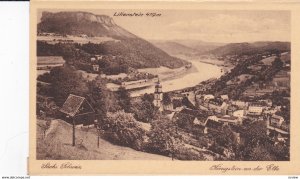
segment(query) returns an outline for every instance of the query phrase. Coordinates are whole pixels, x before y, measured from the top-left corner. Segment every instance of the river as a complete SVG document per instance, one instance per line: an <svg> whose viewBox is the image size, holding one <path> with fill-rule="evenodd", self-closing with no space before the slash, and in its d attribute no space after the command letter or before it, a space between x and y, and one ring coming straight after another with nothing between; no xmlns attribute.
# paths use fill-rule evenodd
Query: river
<svg viewBox="0 0 300 179"><path fill-rule="evenodd" d="M187 73L186 75L181 76L178 78L168 80L164 81L161 82L163 92L167 92L181 89L189 87L195 86L201 82L207 80L211 78L216 78L220 77L223 73L222 71L221 73L221 67L216 65L204 63L197 61L190 61L192 64L197 70L191 73ZM140 90L131 91L131 96L138 96L142 95L146 93L153 93L154 91L154 85Z"/></svg>

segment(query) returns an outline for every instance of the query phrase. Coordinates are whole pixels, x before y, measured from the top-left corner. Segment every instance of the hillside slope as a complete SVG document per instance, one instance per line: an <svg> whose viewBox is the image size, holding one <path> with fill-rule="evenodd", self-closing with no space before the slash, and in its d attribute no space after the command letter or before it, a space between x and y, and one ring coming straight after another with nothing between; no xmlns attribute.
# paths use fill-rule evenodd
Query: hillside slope
<svg viewBox="0 0 300 179"><path fill-rule="evenodd" d="M224 46L222 46L208 52L206 53L211 53L211 54L223 56L224 55L244 55L255 54L265 52L267 51L271 53L281 52L290 51L290 42L258 42L250 43L244 42L246 43L231 43Z"/></svg>
<svg viewBox="0 0 300 179"><path fill-rule="evenodd" d="M123 37L132 38L136 38L136 36L115 24L112 18L108 16L104 15L97 15L87 12L82 12L78 11L76 12L57 12L59 13L43 12L42 14L41 21L38 25L38 32L48 32L61 34L68 35L78 35L85 34L89 36L106 36L120 38L120 37L125 38Z"/></svg>
<svg viewBox="0 0 300 179"><path fill-rule="evenodd" d="M225 45L225 43L209 42L204 41L200 40L174 40L174 42L178 43L190 48L197 50L198 54L202 54L204 53Z"/></svg>
<svg viewBox="0 0 300 179"><path fill-rule="evenodd" d="M100 43L92 47L95 50L84 49L85 52L91 55L99 54L119 56L119 59L116 59L116 65L123 65L135 68L141 68L165 66L171 68L179 68L189 63L178 58L172 57L162 50L156 47L147 41L134 35L116 24L111 17L104 15L97 15L87 12L60 12L56 13L46 12L42 13L41 21L38 25L38 33L54 33L62 35L68 35L79 36L86 35L90 38L97 37L110 37L118 41L112 41ZM55 51L51 52L47 51L47 53L40 53L44 50L43 48L51 49L51 47L41 47L41 43L38 43L38 55L42 56L47 55L60 55L64 56L66 54L59 54ZM62 50L63 52L68 51L68 46L66 50Z"/></svg>
<svg viewBox="0 0 300 179"><path fill-rule="evenodd" d="M151 40L151 44L152 43L159 48L163 50L169 54L174 55L200 55L224 45L226 44L210 42L206 42L198 40Z"/></svg>
<svg viewBox="0 0 300 179"><path fill-rule="evenodd" d="M38 120L37 131L37 159L46 160L171 160L170 158L158 155L137 151L128 147L114 145L107 141L100 138L100 146L101 147L97 148L97 137L96 132L94 128L88 130L84 129L77 128L75 133L76 133L76 145L74 148L72 145L72 126L64 121L58 119L56 120L52 120L50 128L47 130L45 140L42 139L42 130L41 126L43 122L42 120Z"/></svg>

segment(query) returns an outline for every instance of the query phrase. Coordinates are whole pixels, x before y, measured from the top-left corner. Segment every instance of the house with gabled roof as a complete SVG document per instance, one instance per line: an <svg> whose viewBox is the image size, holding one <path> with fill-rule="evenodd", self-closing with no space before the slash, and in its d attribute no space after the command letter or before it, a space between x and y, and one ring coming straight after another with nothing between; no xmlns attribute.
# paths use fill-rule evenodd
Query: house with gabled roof
<svg viewBox="0 0 300 179"><path fill-rule="evenodd" d="M87 100L83 97L72 94L70 94L64 103L61 109L60 110L65 116L65 120L70 123L75 123L75 125L89 125L94 124L95 116L95 112L93 108Z"/></svg>
<svg viewBox="0 0 300 179"><path fill-rule="evenodd" d="M236 100L238 101L231 100L231 105L235 105L236 106L240 109L247 109L249 105L249 103L244 101Z"/></svg>
<svg viewBox="0 0 300 179"><path fill-rule="evenodd" d="M211 100L209 101L208 102L208 108L210 111L214 111L216 113L222 114L226 114L227 108L228 108L228 104L225 102L215 100Z"/></svg>
<svg viewBox="0 0 300 179"><path fill-rule="evenodd" d="M242 122L243 121L239 120L239 118L234 116L225 115L223 116L218 117L218 122L222 122L224 124L241 124Z"/></svg>
<svg viewBox="0 0 300 179"><path fill-rule="evenodd" d="M272 115L267 121L267 135L272 136L274 137L275 141L275 143L279 141L284 142L286 142L289 138L290 131L289 129L289 125L285 122L283 117L276 115Z"/></svg>
<svg viewBox="0 0 300 179"><path fill-rule="evenodd" d="M206 134L212 131L220 131L223 125L223 123L216 120L214 120L211 118L207 118L206 122L205 123L205 127L203 133Z"/></svg>
<svg viewBox="0 0 300 179"><path fill-rule="evenodd" d="M193 131L203 131L204 127L203 127L207 117L207 115L205 111L195 110L187 108L184 108L180 111L174 113L173 120L175 120L177 122L178 126L186 130Z"/></svg>
<svg viewBox="0 0 300 179"><path fill-rule="evenodd" d="M276 127L280 127L284 121L285 121L283 117L275 114L271 116L270 121L270 125Z"/></svg>
<svg viewBox="0 0 300 179"><path fill-rule="evenodd" d="M262 114L264 109L265 109L265 106L263 104L257 103L251 103L248 108L248 114L252 115L256 115L258 116Z"/></svg>

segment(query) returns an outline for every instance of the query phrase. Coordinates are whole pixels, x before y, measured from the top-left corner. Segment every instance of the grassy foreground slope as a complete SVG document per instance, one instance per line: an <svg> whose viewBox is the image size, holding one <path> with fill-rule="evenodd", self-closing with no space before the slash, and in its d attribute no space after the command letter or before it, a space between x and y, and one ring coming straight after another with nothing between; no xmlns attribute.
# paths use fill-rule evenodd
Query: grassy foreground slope
<svg viewBox="0 0 300 179"><path fill-rule="evenodd" d="M76 145L74 148L72 145L72 126L64 121L58 119L56 120L52 120L50 127L46 132L45 138L43 140L43 131L41 126L45 125L43 120L37 120L37 160L44 160L171 160L170 158L158 155L137 151L128 147L119 146L112 144L106 140L100 139L100 146L101 147L97 148L97 136L95 128L86 129L76 128Z"/></svg>

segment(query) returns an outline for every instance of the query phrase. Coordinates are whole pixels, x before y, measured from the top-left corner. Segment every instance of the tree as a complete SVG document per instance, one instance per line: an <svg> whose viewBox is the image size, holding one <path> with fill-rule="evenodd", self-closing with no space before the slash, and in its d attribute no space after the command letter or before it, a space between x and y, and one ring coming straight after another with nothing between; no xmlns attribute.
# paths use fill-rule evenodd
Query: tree
<svg viewBox="0 0 300 179"><path fill-rule="evenodd" d="M261 146L256 146L258 147L253 148L250 154L250 156L249 160L254 161L274 161L275 159L276 158L272 155L270 153L267 149Z"/></svg>
<svg viewBox="0 0 300 179"><path fill-rule="evenodd" d="M153 103L154 97L154 95L152 94L145 93L142 97L143 102L144 101L148 101L152 103Z"/></svg>
<svg viewBox="0 0 300 179"><path fill-rule="evenodd" d="M115 94L115 93L109 91L107 98L109 99L107 102L107 108L109 112L115 112L119 110L122 110L121 106L118 104L118 100Z"/></svg>
<svg viewBox="0 0 300 179"><path fill-rule="evenodd" d="M235 143L234 138L235 138L233 133L229 126L223 126L222 129L215 138L216 143L220 146L222 146L228 148L233 147L234 144L235 146Z"/></svg>
<svg viewBox="0 0 300 179"><path fill-rule="evenodd" d="M184 104L182 104L182 100L176 99L174 99L173 102L173 107L174 109L178 107L180 107Z"/></svg>
<svg viewBox="0 0 300 179"><path fill-rule="evenodd" d="M120 145L132 147L135 149L140 150L142 147L143 142L145 134L145 131L140 127L131 113L126 113L122 110L123 111L119 111L112 113L107 113L107 117L103 120L101 122L101 128L105 131L104 133L106 138L112 142Z"/></svg>
<svg viewBox="0 0 300 179"><path fill-rule="evenodd" d="M182 113L181 113L177 115L181 117L173 117L176 119L176 123L178 126L179 127L188 131L191 132L193 131L194 124L193 122L195 118L195 116L190 114Z"/></svg>
<svg viewBox="0 0 300 179"><path fill-rule="evenodd" d="M150 122L156 119L159 111L156 109L153 103L148 101L149 100L136 100L132 102L131 111L134 115L134 116L138 121L145 122Z"/></svg>
<svg viewBox="0 0 300 179"><path fill-rule="evenodd" d="M130 94L129 93L124 87L120 87L116 93L116 95L118 99L118 103L121 108L124 109L125 112L130 112L131 102Z"/></svg>
<svg viewBox="0 0 300 179"><path fill-rule="evenodd" d="M255 122L254 122L248 126L247 127L245 130L243 135L245 136L246 142L244 142L248 144L249 145L256 146L260 144L264 144L264 143L268 142L268 137L266 131L267 131L266 127L266 123L263 121L257 121Z"/></svg>
<svg viewBox="0 0 300 179"><path fill-rule="evenodd" d="M163 96L163 100L162 101L164 105L168 105L172 103L170 102L172 102L170 97L168 93L164 93Z"/></svg>
<svg viewBox="0 0 300 179"><path fill-rule="evenodd" d="M267 131L266 127L266 123L263 121L257 121L248 125L247 128L245 128L241 134L243 137L245 141L242 143L245 143L241 146L240 147L239 154L237 155L239 159L244 160L254 160L254 154L258 152L257 150L261 148L266 148L265 145L266 147L269 143L269 138L267 135L266 131Z"/></svg>
<svg viewBox="0 0 300 179"><path fill-rule="evenodd" d="M97 123L97 127L96 125L98 136L98 149L99 147L99 142L100 136L103 131L103 122L107 116L107 111L115 112L120 108L117 103L113 93L108 90L106 86L106 81L100 77L98 76L95 80L89 83L89 93L87 96L88 101L90 101L90 103L93 107L95 111L96 115Z"/></svg>
<svg viewBox="0 0 300 179"><path fill-rule="evenodd" d="M166 155L170 155L170 153L173 157L177 150L181 147L182 141L180 134L178 132L178 127L177 127L175 122L164 116L160 116L159 119L156 120L151 123L151 129L148 135L149 137L149 142L147 146L147 150L151 151L150 152L162 154Z"/></svg>
<svg viewBox="0 0 300 179"><path fill-rule="evenodd" d="M289 150L289 146L281 143L280 143L276 145L270 145L265 148L267 148L270 150L270 154L271 153L275 156L277 161L284 161L289 160L289 156L290 152Z"/></svg>
<svg viewBox="0 0 300 179"><path fill-rule="evenodd" d="M107 111L108 111L108 103L110 99L108 98L108 94L109 92L106 87L104 81L100 79L98 79L89 83L89 94L87 95L87 99L93 107L95 111L98 122L105 119Z"/></svg>
<svg viewBox="0 0 300 179"><path fill-rule="evenodd" d="M276 57L278 58L274 58L276 59L272 62L272 67L275 67L275 69L281 69L283 67L283 63L280 58Z"/></svg>
<svg viewBox="0 0 300 179"><path fill-rule="evenodd" d="M81 95L81 96L87 93L88 92L88 88L82 77L75 72L75 71L68 67L56 67L58 68L54 68L50 71L51 81L52 79L51 87L52 91L51 94L58 105L61 106L68 96L70 94Z"/></svg>

